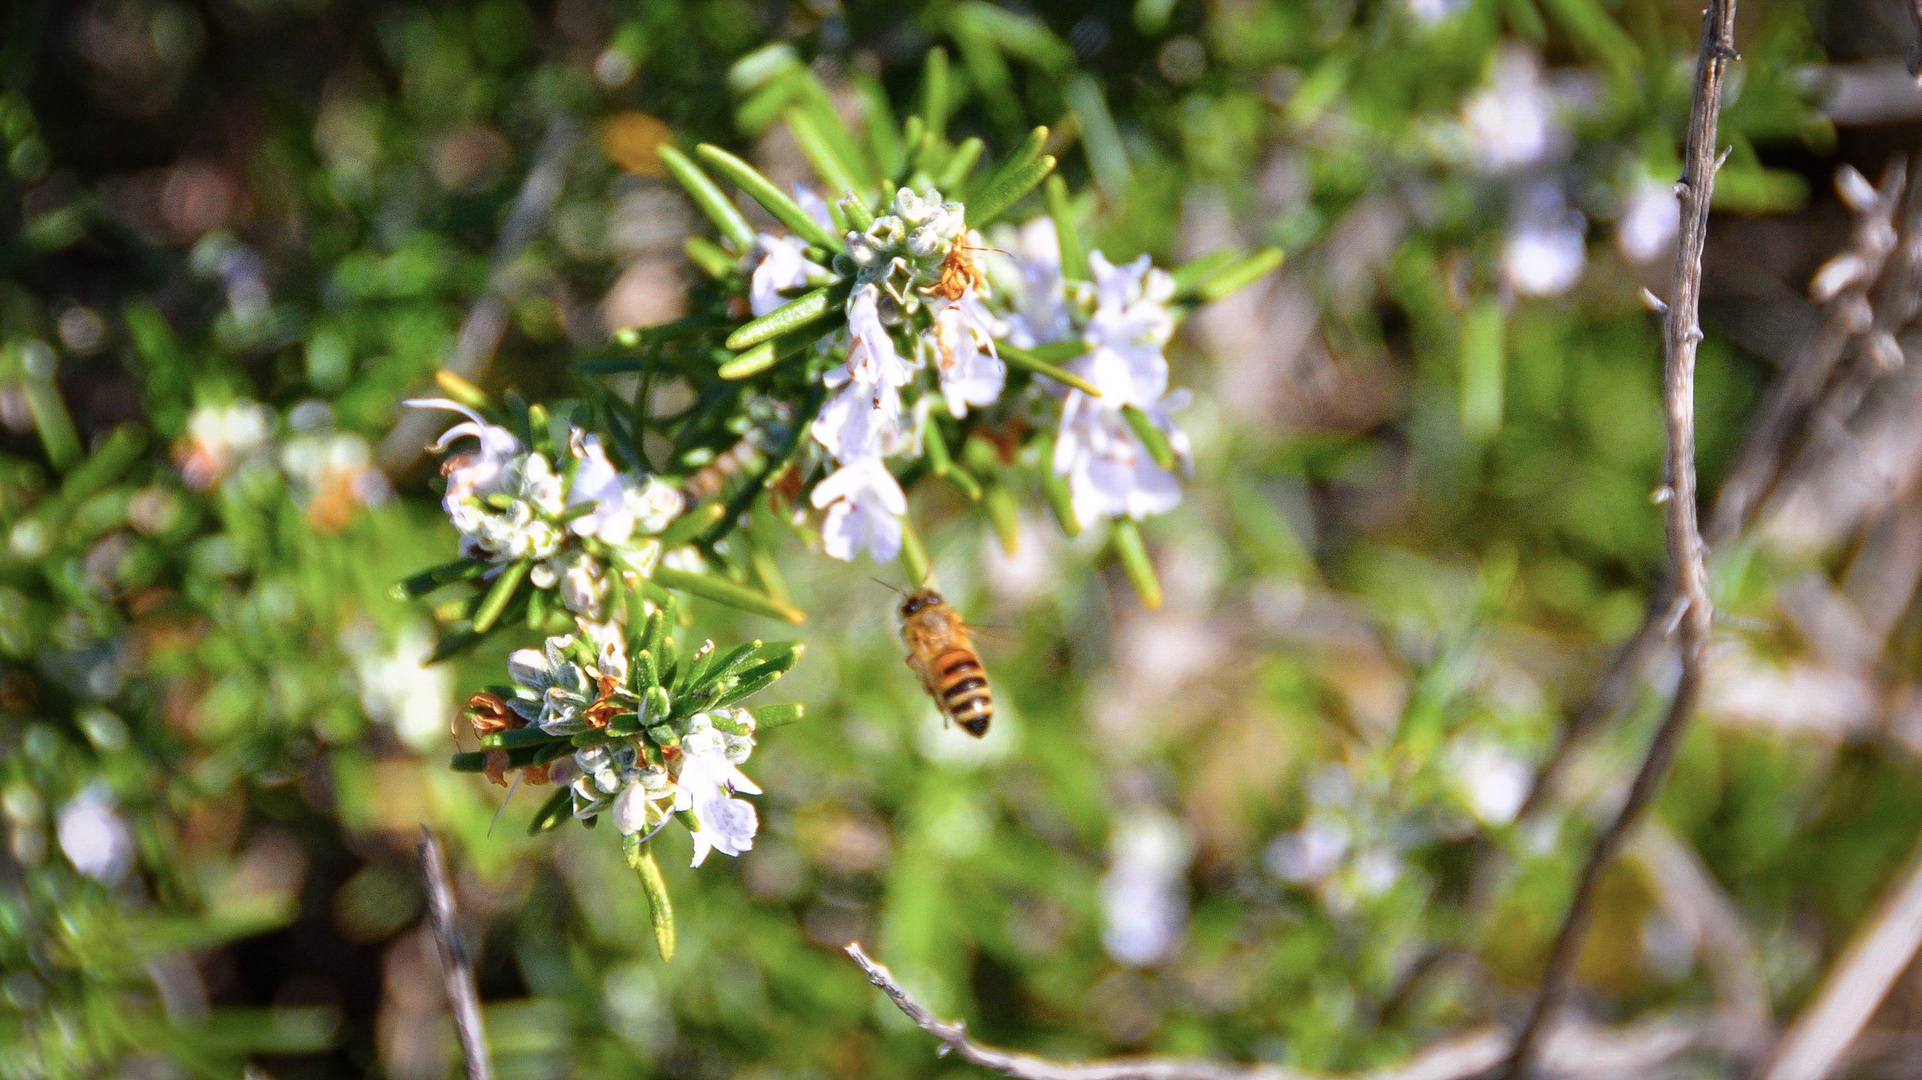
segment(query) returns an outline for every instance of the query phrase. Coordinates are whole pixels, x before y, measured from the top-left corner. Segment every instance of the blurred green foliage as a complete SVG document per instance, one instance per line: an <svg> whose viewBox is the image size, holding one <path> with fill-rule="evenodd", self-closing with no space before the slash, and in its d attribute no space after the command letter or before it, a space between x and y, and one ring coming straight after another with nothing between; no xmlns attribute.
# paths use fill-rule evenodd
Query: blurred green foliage
<svg viewBox="0 0 1922 1080"><path fill-rule="evenodd" d="M1696 9L1637 0L1139 1L1137 5L599 0L424 5L333 0L101 0L10 6L0 64L0 537L0 967L0 1076L449 1075L453 1047L407 854L422 822L449 838L475 930L491 1040L503 1076L912 1076L951 1073L836 950L857 937L933 1007L986 1039L1064 1057L1150 1050L1350 1069L1386 1063L1520 1001L1554 931L1609 778L1633 766L1661 693L1645 685L1544 814L1514 825L1514 791L1643 609L1661 570L1659 330L1637 295L1665 263L1624 255L1636 193L1676 172ZM550 401L596 392L576 365L607 353L609 330L673 319L696 215L610 121L651 117L685 147L707 140L751 156L782 183L804 174L784 114L928 109L954 139L977 134L1002 151L1046 123L1094 249L1175 265L1220 246L1285 248L1286 282L1196 321L1175 355L1198 462L1185 506L1145 528L1169 601L1146 614L1121 575L1028 513L1009 557L960 491L927 491L915 506L947 595L981 624L1000 712L984 743L946 729L899 659L886 589L789 542L774 549L810 651L782 688L809 719L768 735L756 757L763 830L753 852L695 874L665 840L683 937L671 965L655 957L645 900L607 834L524 835L538 800L514 799L446 767L456 694L494 681L512 640L495 640L446 671L421 666L449 612L394 603L387 589L453 548L419 447L394 441L399 399L427 388L480 294L500 297L506 328L483 387ZM1707 722L1692 734L1660 809L1754 928L1778 1017L1790 1013L1914 847L1922 810L1914 758L1892 740ZM1747 7L1717 209L1799 224L1825 254L1843 242L1819 212L1839 137L1803 95L1802 67L1825 58L1806 7L1783 0ZM1649 874L1631 859L1620 870L1582 976L1617 1013L1704 1001L1713 989L1691 946L1663 954ZM1700 451L1708 486L1728 467L1771 367L1712 325L1701 359ZM1781 658L1807 645L1781 623L1777 586L1843 564L1745 547L1727 553L1732 633ZM549 222L526 246L495 248L528 171L558 121L580 127ZM689 636L768 637L768 621L701 602ZM1889 665L1912 678L1917 622L1901 621ZM807 68L809 80L733 66L750 53ZM1572 228L1577 281L1555 279Z"/></svg>

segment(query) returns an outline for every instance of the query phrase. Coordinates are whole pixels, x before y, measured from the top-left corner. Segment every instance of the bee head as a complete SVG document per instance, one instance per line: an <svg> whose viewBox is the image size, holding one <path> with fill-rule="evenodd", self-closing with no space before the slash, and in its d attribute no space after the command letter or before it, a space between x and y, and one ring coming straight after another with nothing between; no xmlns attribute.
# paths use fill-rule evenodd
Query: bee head
<svg viewBox="0 0 1922 1080"><path fill-rule="evenodd" d="M904 598L899 608L899 616L904 619L911 617L925 608L943 603L942 597L931 588L910 594Z"/></svg>

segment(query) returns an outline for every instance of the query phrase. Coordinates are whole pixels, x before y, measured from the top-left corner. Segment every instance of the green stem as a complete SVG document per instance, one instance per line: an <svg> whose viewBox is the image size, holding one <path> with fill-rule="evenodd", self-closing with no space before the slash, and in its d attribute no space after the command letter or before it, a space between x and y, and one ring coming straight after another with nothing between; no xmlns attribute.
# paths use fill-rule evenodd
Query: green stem
<svg viewBox="0 0 1922 1080"><path fill-rule="evenodd" d="M925 549L912 524L911 517L904 515L901 519L902 534L900 559L911 589L918 590L928 587L932 575L931 565Z"/></svg>
<svg viewBox="0 0 1922 1080"><path fill-rule="evenodd" d="M1114 520L1111 529L1111 536L1117 557L1131 581L1144 606L1150 609L1158 609L1163 601L1163 592L1137 523L1132 518L1122 517Z"/></svg>
<svg viewBox="0 0 1922 1080"><path fill-rule="evenodd" d="M628 866L637 872L650 908L650 917L658 951L664 963L673 959L676 945L676 932L671 900L662 874L649 844L643 843L638 833L623 837L624 852Z"/></svg>

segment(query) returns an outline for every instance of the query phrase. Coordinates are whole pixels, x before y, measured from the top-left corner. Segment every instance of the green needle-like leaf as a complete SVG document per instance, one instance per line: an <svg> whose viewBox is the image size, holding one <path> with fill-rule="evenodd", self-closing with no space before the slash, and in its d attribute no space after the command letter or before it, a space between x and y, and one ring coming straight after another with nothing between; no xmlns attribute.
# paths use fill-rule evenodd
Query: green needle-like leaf
<svg viewBox="0 0 1922 1080"><path fill-rule="evenodd" d="M1059 248L1061 275L1067 280L1086 281L1090 279L1087 259L1081 243L1065 181L1057 174L1048 177L1043 191L1049 214L1054 224Z"/></svg>
<svg viewBox="0 0 1922 1080"><path fill-rule="evenodd" d="M795 299L779 308L745 324L729 335L724 344L730 350L744 350L822 318L839 309L845 301L848 289L840 286L823 286Z"/></svg>
<svg viewBox="0 0 1922 1080"><path fill-rule="evenodd" d="M798 722L805 718L805 706L799 703L785 703L752 708L751 712L755 719L757 734Z"/></svg>
<svg viewBox="0 0 1922 1080"><path fill-rule="evenodd" d="M507 566L494 583L474 617L472 631L477 635L485 634L499 618L531 567L531 563L525 559Z"/></svg>
<svg viewBox="0 0 1922 1080"><path fill-rule="evenodd" d="M845 250L841 238L811 216L769 179L743 160L714 145L703 143L696 150L703 160L757 201L774 217L808 242L837 253Z"/></svg>
<svg viewBox="0 0 1922 1080"><path fill-rule="evenodd" d="M637 872L649 904L651 924L659 953L663 961L672 961L676 945L676 932L671 900L663 877L649 844L643 841L639 833L623 837L624 854L629 867Z"/></svg>
<svg viewBox="0 0 1922 1080"><path fill-rule="evenodd" d="M663 145L657 149L660 159L670 174L715 224L723 236L740 254L751 250L755 241L755 233L744 217L728 197L691 159L674 147Z"/></svg>
<svg viewBox="0 0 1922 1080"><path fill-rule="evenodd" d="M1173 471L1178 465L1176 456L1164 433L1143 410L1131 404L1121 407L1123 416L1140 439L1157 465L1164 469Z"/></svg>
<svg viewBox="0 0 1922 1080"><path fill-rule="evenodd" d="M1045 376L1094 397L1102 397L1098 387L1084 379L1038 358L1033 351L1000 344L997 351L1002 360L1012 366ZM1086 349L1083 345L1077 355L1085 353Z"/></svg>
<svg viewBox="0 0 1922 1080"><path fill-rule="evenodd" d="M1111 536L1117 557L1135 588L1144 606L1152 610L1160 607L1163 600L1162 589L1136 522L1130 518L1123 517L1113 520Z"/></svg>
<svg viewBox="0 0 1922 1080"><path fill-rule="evenodd" d="M665 549L671 550L689 542L720 521L726 514L725 506L720 501L710 501L690 509L672 522L660 533L658 538Z"/></svg>
<svg viewBox="0 0 1922 1080"><path fill-rule="evenodd" d="M990 224L1030 191L1052 172L1056 163L1052 156L1044 155L1018 170L997 176L967 207L968 226L980 228Z"/></svg>
<svg viewBox="0 0 1922 1080"><path fill-rule="evenodd" d="M853 167L838 155L811 115L806 110L797 107L788 109L786 120L797 144L813 166L826 187L830 204L848 195L863 196L866 186L857 177Z"/></svg>
<svg viewBox="0 0 1922 1080"><path fill-rule="evenodd" d="M1235 263L1195 286L1195 293L1203 302L1210 302L1224 298L1255 282L1278 268L1284 260L1284 254L1279 248L1267 248Z"/></svg>
<svg viewBox="0 0 1922 1080"><path fill-rule="evenodd" d="M690 572L663 565L656 568L653 579L659 585L771 618L798 624L805 621L805 614L791 605L785 604L733 582L710 574Z"/></svg>

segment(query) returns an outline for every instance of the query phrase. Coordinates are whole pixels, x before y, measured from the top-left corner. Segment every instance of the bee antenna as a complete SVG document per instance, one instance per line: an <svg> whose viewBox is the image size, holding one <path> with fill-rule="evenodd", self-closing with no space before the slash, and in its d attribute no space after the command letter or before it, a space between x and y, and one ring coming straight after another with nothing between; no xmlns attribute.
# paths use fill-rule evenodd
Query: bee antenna
<svg viewBox="0 0 1922 1080"><path fill-rule="evenodd" d="M905 595L900 589L876 577L870 576L870 580L896 594L897 595Z"/></svg>

